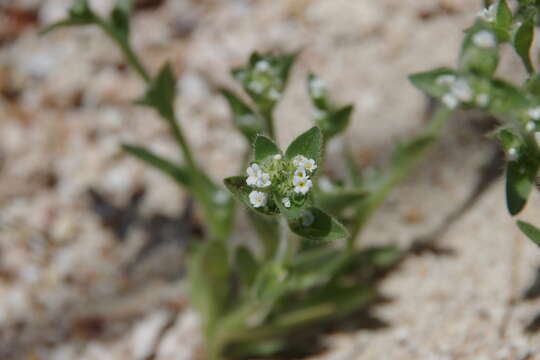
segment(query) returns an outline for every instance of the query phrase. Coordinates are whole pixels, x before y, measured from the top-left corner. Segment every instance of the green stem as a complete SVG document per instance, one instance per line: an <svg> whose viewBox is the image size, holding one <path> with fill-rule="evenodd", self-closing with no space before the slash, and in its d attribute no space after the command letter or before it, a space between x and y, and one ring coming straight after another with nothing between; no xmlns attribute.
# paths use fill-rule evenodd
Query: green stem
<svg viewBox="0 0 540 360"><path fill-rule="evenodd" d="M405 166L394 169L386 178L378 188L373 191L357 210L358 218L351 232L351 236L348 240L348 248L355 248L358 244L358 237L372 215L378 207L380 207L392 189L398 184L414 169L421 158L425 156L431 147L427 147L415 155L417 156ZM452 111L445 107L441 107L434 115L424 132L424 136L429 136L438 137L442 128L452 113Z"/></svg>
<svg viewBox="0 0 540 360"><path fill-rule="evenodd" d="M279 241L278 248L275 255L275 262L282 263L285 259L287 255L289 246L289 242L288 229L287 220L283 215L279 219Z"/></svg>
<svg viewBox="0 0 540 360"><path fill-rule="evenodd" d="M128 40L120 38L113 30L108 23L107 23L100 18L97 18L95 21L110 38L119 46L128 62L136 71L146 83L149 83L151 79L146 68L142 64L138 57L135 53L130 45Z"/></svg>
<svg viewBox="0 0 540 360"><path fill-rule="evenodd" d="M271 139L275 141L276 140L275 135L275 127L273 115L273 109L269 109L261 112L261 114L265 120L268 134Z"/></svg>

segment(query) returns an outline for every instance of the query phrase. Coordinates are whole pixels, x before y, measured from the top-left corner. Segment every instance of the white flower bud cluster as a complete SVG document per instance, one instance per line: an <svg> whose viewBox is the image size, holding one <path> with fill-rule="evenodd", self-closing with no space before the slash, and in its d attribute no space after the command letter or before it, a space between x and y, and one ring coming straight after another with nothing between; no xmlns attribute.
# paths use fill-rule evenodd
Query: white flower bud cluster
<svg viewBox="0 0 540 360"><path fill-rule="evenodd" d="M497 44L497 40L494 34L491 32L487 30L481 30L473 35L472 40L474 45L480 48L487 49L495 47Z"/></svg>
<svg viewBox="0 0 540 360"><path fill-rule="evenodd" d="M477 15L480 18L490 23L495 21L496 17L498 2L492 4L487 8L482 9Z"/></svg>
<svg viewBox="0 0 540 360"><path fill-rule="evenodd" d="M448 92L442 96L441 100L449 109L454 109L462 103L470 103L474 98L474 92L465 78L461 78L451 74L444 74L437 77L436 84L441 86L445 86L448 88ZM489 96L486 94L479 94L476 98L476 103L480 102L486 105L489 101Z"/></svg>
<svg viewBox="0 0 540 360"><path fill-rule="evenodd" d="M269 193L272 191L276 191L281 199L282 205L287 208L291 208L293 201L303 201L306 195L312 187L313 183L310 177L317 169L317 165L314 159L310 159L300 155L295 156L291 161L283 159L282 154L277 154L263 161L262 164L254 163L249 166L246 171L248 176L246 180L246 184L255 189L249 194L249 202L256 208L267 206Z"/></svg>
<svg viewBox="0 0 540 360"><path fill-rule="evenodd" d="M252 69L247 86L249 90L258 95L263 96L273 101L278 101L282 95L282 86L281 81L269 62L269 61L263 59L256 62Z"/></svg>

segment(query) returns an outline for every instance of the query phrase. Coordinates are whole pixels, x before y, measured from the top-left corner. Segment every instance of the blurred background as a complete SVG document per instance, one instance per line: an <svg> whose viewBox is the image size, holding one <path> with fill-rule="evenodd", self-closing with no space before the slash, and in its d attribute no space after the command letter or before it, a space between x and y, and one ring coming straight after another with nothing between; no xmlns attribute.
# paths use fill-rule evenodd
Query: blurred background
<svg viewBox="0 0 540 360"><path fill-rule="evenodd" d="M131 104L145 89L112 42L94 27L63 29L42 38L39 29L64 17L71 0L0 0L0 359L88 359L183 360L202 359L197 315L189 308L183 276L183 253L194 232L201 231L197 214L185 193L169 180L123 153L118 145L123 142L143 144L159 153L181 161L166 127L152 111ZM238 173L246 142L234 129L226 103L216 90L221 86L236 88L228 70L245 62L252 51L301 51L284 98L276 112L279 143L286 144L311 124L312 112L305 89L305 76L311 70L327 81L335 100L356 105L348 138L358 163L366 167L384 162L395 143L418 131L425 122L430 102L408 83L407 74L455 64L464 29L472 22L483 2L470 0L258 0L136 0L132 23L134 48L154 73L164 61L170 61L178 78L177 110L194 152L216 180ZM540 252L522 236L505 210L501 155L484 135L493 122L480 113L459 113L448 126L446 135L412 177L397 189L367 229L365 243L409 245L424 239L433 239L431 248L420 250L382 283L389 300L376 307L360 330L326 335L323 350L311 359L536 359L540 350L539 281L535 282ZM509 55L502 65L502 76L520 80L518 60ZM524 216L538 223L540 208L536 193ZM99 13L107 14L114 1L89 1ZM240 217L237 241L249 241L250 232ZM337 158L334 171L342 171Z"/></svg>

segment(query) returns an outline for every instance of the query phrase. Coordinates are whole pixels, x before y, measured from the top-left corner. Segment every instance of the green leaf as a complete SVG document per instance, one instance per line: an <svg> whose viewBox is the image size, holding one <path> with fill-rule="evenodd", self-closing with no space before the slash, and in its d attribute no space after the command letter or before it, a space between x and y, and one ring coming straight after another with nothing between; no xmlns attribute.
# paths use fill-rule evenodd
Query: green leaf
<svg viewBox="0 0 540 360"><path fill-rule="evenodd" d="M258 302L263 303L272 303L278 299L284 292L287 286L288 272L280 263L267 263L259 272L253 284L252 291L253 298Z"/></svg>
<svg viewBox="0 0 540 360"><path fill-rule="evenodd" d="M145 105L152 107L160 113L162 117L163 117L169 121L175 121L174 116L174 109L173 105L176 94L176 83L172 69L170 64L164 64L156 78L152 80L148 86L145 96L141 100L137 101L138 104Z"/></svg>
<svg viewBox="0 0 540 360"><path fill-rule="evenodd" d="M538 97L540 97L540 73L537 73L533 75L528 79L527 79L525 87L527 91Z"/></svg>
<svg viewBox="0 0 540 360"><path fill-rule="evenodd" d="M349 234L345 227L336 220L317 208L308 208L301 213L300 217L293 219L289 219L288 223L291 230L296 234L306 239L318 241L332 241L345 238L349 236Z"/></svg>
<svg viewBox="0 0 540 360"><path fill-rule="evenodd" d="M263 207L255 208L252 205L249 199L249 195L254 189L247 185L246 182L247 176L237 176L233 177L225 178L224 183L228 190L240 201L249 208L255 211L265 215L276 215L280 213L272 198L269 195L267 205Z"/></svg>
<svg viewBox="0 0 540 360"><path fill-rule="evenodd" d="M514 47L517 53L521 58L526 69L529 74L534 74L534 68L530 58L530 49L533 41L534 35L534 30L533 17L528 17L522 24L518 29L515 35L514 40Z"/></svg>
<svg viewBox="0 0 540 360"><path fill-rule="evenodd" d="M488 110L494 115L499 116L513 117L522 110L526 109L532 105L531 102L523 92L522 90L511 84L499 79L492 79L490 85L490 95L491 99Z"/></svg>
<svg viewBox="0 0 540 360"><path fill-rule="evenodd" d="M437 81L440 76L446 75L450 75L457 76L456 72L452 69L446 68L440 68L428 72L418 73L409 76L409 79L415 87L432 97L439 98L448 92L448 87L444 85Z"/></svg>
<svg viewBox="0 0 540 360"><path fill-rule="evenodd" d="M293 159L296 155L301 155L314 160L318 165L321 149L322 143L321 134L321 130L317 127L313 127L302 134L295 139L289 146L286 151L286 157L289 159Z"/></svg>
<svg viewBox="0 0 540 360"><path fill-rule="evenodd" d="M202 318L206 328L211 328L216 321L225 312L228 305L229 295L229 288L230 268L226 249L224 243L217 241L207 241L197 247L193 253L188 258L188 270L190 288L191 302L197 309Z"/></svg>
<svg viewBox="0 0 540 360"><path fill-rule="evenodd" d="M290 200L291 206L288 208L285 207L282 202L283 198L279 194L275 193L275 202L278 207L280 211L285 217L289 219L293 219L299 217L301 213L307 206L312 204L311 198L309 196L303 204L299 204L295 203L292 199Z"/></svg>
<svg viewBox="0 0 540 360"><path fill-rule="evenodd" d="M317 124L320 128L326 140L345 131L350 121L351 115L354 109L354 105L347 105L335 111L330 113L318 121L317 120Z"/></svg>
<svg viewBox="0 0 540 360"><path fill-rule="evenodd" d="M253 211L249 211L248 214L250 221L258 235L259 238L263 244L264 250L264 258L269 259L274 256L275 252L277 248L279 236L279 225L276 217L265 216Z"/></svg>
<svg viewBox="0 0 540 360"><path fill-rule="evenodd" d="M190 171L186 167L178 165L153 153L147 149L131 145L123 144L122 146L123 150L141 160L151 166L159 170L163 173L169 176L178 183L188 187L192 185L193 181Z"/></svg>
<svg viewBox="0 0 540 360"><path fill-rule="evenodd" d="M253 146L254 146L254 155L255 161L262 161L271 156L281 154L281 151L277 145L269 138L260 134L256 136Z"/></svg>
<svg viewBox="0 0 540 360"><path fill-rule="evenodd" d="M537 245L540 247L540 229L539 229L533 225L524 221L519 220L518 219L517 224L521 231L531 240Z"/></svg>
<svg viewBox="0 0 540 360"><path fill-rule="evenodd" d="M129 35L130 26L129 28L129 18L131 14L132 8L132 0L117 0L114 8L112 12L110 22L111 26L117 37L127 42Z"/></svg>
<svg viewBox="0 0 540 360"><path fill-rule="evenodd" d="M521 156L518 160L509 162L507 166L506 189L506 197L508 210L513 216L519 213L525 206L533 185L536 174L539 167L526 156Z"/></svg>
<svg viewBox="0 0 540 360"><path fill-rule="evenodd" d="M95 24L98 19L97 15L95 14L89 6L87 0L77 0L72 6L69 10L67 18L59 21L48 26L43 29L40 33L43 34L50 32L62 27L75 26L87 25L91 24Z"/></svg>
<svg viewBox="0 0 540 360"><path fill-rule="evenodd" d="M353 188L349 189L345 188L337 188L329 191L318 191L316 197L318 206L331 213L338 215L344 210L348 208L357 205L361 201L365 199L369 194L366 189L360 188Z"/></svg>
<svg viewBox="0 0 540 360"><path fill-rule="evenodd" d="M502 144L504 150L507 152L512 148L519 148L522 142L520 137L515 134L513 130L506 127L500 127L494 131L494 134Z"/></svg>
<svg viewBox="0 0 540 360"><path fill-rule="evenodd" d="M511 10L508 5L506 1L507 0L499 0L496 16L496 21L497 25L503 28L507 29L511 27L513 22L513 16Z"/></svg>
<svg viewBox="0 0 540 360"><path fill-rule="evenodd" d="M250 287L254 281L257 274L258 269L258 265L251 251L244 246L240 246L237 250L236 255L236 269L239 276L245 289Z"/></svg>
<svg viewBox="0 0 540 360"><path fill-rule="evenodd" d="M246 138L249 143L253 143L257 134L264 132L264 121L247 105L243 101L230 91L226 89L221 89L221 92L226 99L229 105L234 118L235 125Z"/></svg>

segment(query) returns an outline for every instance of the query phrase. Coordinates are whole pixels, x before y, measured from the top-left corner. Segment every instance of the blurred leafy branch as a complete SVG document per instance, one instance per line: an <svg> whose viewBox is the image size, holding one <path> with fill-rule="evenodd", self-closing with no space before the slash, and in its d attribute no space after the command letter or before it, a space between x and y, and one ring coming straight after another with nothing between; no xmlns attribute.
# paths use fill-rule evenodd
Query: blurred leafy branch
<svg viewBox="0 0 540 360"><path fill-rule="evenodd" d="M392 246L366 249L359 246L360 235L372 214L378 209L389 193L414 167L439 137L443 126L452 113L452 109L441 107L426 128L417 136L397 146L387 167L367 174L360 169L344 136L353 112L353 105L339 105L333 102L325 82L314 74L307 76L307 91L314 109L313 121L315 126L300 135L283 151L276 143L274 109L285 93L290 72L297 57L297 53L281 55L253 53L245 65L232 70L231 74L245 91L242 95L228 89L220 89L230 107L235 126L251 147L242 165L247 168L247 176L237 176L225 179L224 186L214 183L193 154L175 113L176 80L170 65L165 63L155 75L148 71L130 44L131 0L117 0L109 18L104 18L95 13L86 0L77 0L70 9L67 18L44 29L44 33L68 26L98 26L119 46L128 62L146 84L146 91L136 104L153 108L167 125L185 160L181 164L160 156L143 147L130 144L122 145L126 152L166 175L192 194L201 210L207 227L207 239L193 244L188 257L188 271L192 304L199 312L207 342L208 358L214 360L229 357L241 358L276 354L287 349L289 336L305 326L342 318L366 306L376 296L372 277L364 274L390 268L400 260L403 252ZM263 250L261 254L255 254L245 246L233 247L230 243L235 210L233 196L243 204ZM328 141L341 136L344 143L341 156L346 160L347 170L340 179L325 177L325 155ZM443 96L432 73L413 76L413 83ZM449 69L436 74L457 76Z"/></svg>
<svg viewBox="0 0 540 360"><path fill-rule="evenodd" d="M501 125L489 135L499 140L507 155L506 176L506 202L509 213L513 216L518 215L524 208L535 184L540 166L540 73L536 72L531 56L531 52L536 28L540 25L540 0L517 0L511 8L506 0L485 1L485 7L478 15L473 25L466 29L457 68L440 68L429 72L414 74L410 78L414 85L428 95L439 99L450 109L460 108L468 109L475 108L487 112L498 120ZM501 48L506 44L510 45L523 64L526 75L524 83L512 82L498 78L495 74L499 63ZM531 224L518 220L518 227L540 247L540 230Z"/></svg>

